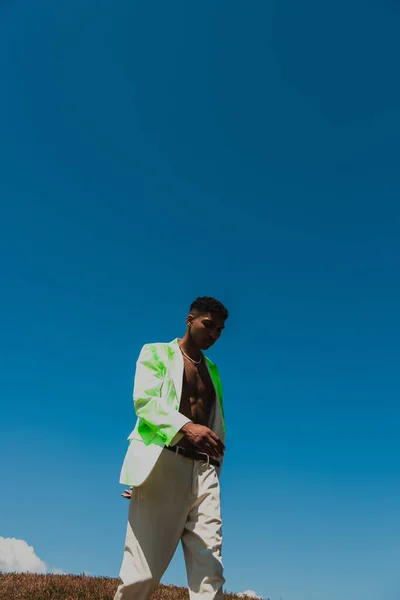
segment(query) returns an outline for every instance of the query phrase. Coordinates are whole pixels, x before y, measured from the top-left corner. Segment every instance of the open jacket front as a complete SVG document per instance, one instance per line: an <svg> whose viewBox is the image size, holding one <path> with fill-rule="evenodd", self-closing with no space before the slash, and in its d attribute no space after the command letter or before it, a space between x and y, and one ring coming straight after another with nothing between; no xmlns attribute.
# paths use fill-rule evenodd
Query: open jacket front
<svg viewBox="0 0 400 600"><path fill-rule="evenodd" d="M129 445L121 471L120 483L137 487L145 481L154 467L164 447L175 445L184 435L178 431L190 420L179 412L182 390L184 370L184 362L177 338L169 343L144 344L137 361L133 397L137 421L134 429L128 438ZM220 438L224 443L225 439L225 429L221 382L217 366L204 356L206 365L215 389L216 398L208 425Z"/></svg>

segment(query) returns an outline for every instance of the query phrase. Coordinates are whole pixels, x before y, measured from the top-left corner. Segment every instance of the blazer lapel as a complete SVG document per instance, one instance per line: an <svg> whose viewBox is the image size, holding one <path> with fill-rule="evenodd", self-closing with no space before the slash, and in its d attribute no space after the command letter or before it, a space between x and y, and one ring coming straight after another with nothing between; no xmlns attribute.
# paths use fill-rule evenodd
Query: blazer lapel
<svg viewBox="0 0 400 600"><path fill-rule="evenodd" d="M226 429L225 425L222 398L222 388L218 370L215 364L213 363L206 357L206 364L215 389L216 395L216 401L214 415L214 424L212 428L218 434L221 439L225 439L225 433Z"/></svg>
<svg viewBox="0 0 400 600"><path fill-rule="evenodd" d="M176 395L178 408L179 408L181 400L183 381L184 368L184 364L183 357L178 345L178 338L177 338L168 344L168 351L169 365L168 367L170 376L174 384Z"/></svg>

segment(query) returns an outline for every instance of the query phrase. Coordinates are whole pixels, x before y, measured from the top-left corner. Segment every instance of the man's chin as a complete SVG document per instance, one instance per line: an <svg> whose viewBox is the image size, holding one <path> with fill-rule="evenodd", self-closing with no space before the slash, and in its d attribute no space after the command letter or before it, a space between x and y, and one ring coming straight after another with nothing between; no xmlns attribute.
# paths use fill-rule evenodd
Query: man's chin
<svg viewBox="0 0 400 600"><path fill-rule="evenodd" d="M214 343L215 342L206 342L202 345L201 349L204 350L206 350L210 348Z"/></svg>

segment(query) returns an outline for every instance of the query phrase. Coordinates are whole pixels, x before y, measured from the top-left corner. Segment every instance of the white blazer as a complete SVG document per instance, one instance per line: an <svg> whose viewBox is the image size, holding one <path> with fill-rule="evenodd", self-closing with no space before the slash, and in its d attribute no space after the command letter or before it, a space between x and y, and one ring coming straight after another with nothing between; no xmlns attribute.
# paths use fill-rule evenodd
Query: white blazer
<svg viewBox="0 0 400 600"><path fill-rule="evenodd" d="M133 395L135 412L138 418L134 429L128 437L129 443L120 475L120 483L129 486L138 487L144 483L154 467L165 445L175 445L184 435L178 431L190 420L179 412L182 390L184 370L184 360L176 339L169 343L146 344L142 349L137 362ZM222 399L222 388L217 366L204 356L215 390L215 400L208 426L225 442L225 428ZM220 475L223 461L217 470Z"/></svg>

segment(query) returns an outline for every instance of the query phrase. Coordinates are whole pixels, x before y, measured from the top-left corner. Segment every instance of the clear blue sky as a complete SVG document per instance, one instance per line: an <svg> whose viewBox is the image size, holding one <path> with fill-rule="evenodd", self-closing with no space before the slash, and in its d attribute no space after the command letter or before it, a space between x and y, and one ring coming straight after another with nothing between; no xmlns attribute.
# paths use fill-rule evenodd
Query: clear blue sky
<svg viewBox="0 0 400 600"><path fill-rule="evenodd" d="M135 418L131 396L136 359L143 343L182 337L189 304L198 295L214 295L228 306L230 315L224 335L208 354L219 366L224 385L228 448L223 476L224 556L228 591L251 589L273 600L393 600L399 595L398 558L400 551L400 454L399 450L400 218L400 88L398 75L400 8L394 0L339 2L139 2L24 0L0 3L0 93L1 395L0 450L2 458L0 536L27 540L41 559L64 571L119 576L128 507L117 479ZM187 581L180 551L163 579L182 586Z"/></svg>

